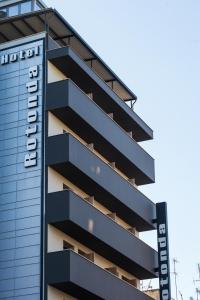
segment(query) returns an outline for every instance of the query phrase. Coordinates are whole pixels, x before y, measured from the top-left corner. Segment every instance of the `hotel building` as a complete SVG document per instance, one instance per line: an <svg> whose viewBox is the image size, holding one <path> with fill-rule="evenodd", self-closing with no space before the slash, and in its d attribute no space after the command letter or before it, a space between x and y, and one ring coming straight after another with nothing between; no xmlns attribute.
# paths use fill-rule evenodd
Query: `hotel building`
<svg viewBox="0 0 200 300"><path fill-rule="evenodd" d="M0 192L0 299L11 300L73 300L77 299L136 300L147 300L152 299L141 290L140 281L146 279L157 278L158 253L140 239L139 233L156 229L156 205L140 191L140 185L154 183L154 159L141 147L141 142L153 139L153 130L132 110L137 97L102 60L55 9L48 8L40 1L2 0L0 6Z"/></svg>

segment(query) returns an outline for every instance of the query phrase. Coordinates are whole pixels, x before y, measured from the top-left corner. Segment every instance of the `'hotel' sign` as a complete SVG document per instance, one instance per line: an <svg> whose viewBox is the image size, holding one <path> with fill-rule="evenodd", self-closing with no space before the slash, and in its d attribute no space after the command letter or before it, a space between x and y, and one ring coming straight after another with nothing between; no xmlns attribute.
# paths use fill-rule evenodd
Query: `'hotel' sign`
<svg viewBox="0 0 200 300"><path fill-rule="evenodd" d="M7 54L1 56L0 59L0 64L3 65L16 62L20 60L22 60L32 58L36 56L39 56L39 46L36 46L36 47L25 50L22 50L17 53Z"/></svg>

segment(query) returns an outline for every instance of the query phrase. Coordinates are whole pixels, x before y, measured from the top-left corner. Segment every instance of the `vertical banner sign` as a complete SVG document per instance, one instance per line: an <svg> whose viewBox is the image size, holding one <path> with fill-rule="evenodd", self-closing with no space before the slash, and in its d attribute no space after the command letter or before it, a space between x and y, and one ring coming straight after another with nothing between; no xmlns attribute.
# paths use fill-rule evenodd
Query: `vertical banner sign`
<svg viewBox="0 0 200 300"><path fill-rule="evenodd" d="M167 205L166 201L161 203L157 203L156 205L157 223L157 227L158 249L158 253L159 273L160 295L160 300L171 300L171 296L170 277L170 270L169 255L168 234L167 210Z"/></svg>
<svg viewBox="0 0 200 300"><path fill-rule="evenodd" d="M44 44L43 39L37 39L36 35L32 40L26 38L1 45L0 54L0 267L0 299L5 299L36 300L41 299L41 280L42 276L41 272L42 230L41 222L42 218L43 165L42 161L43 145L43 86L44 82L43 73L44 56L43 58Z"/></svg>

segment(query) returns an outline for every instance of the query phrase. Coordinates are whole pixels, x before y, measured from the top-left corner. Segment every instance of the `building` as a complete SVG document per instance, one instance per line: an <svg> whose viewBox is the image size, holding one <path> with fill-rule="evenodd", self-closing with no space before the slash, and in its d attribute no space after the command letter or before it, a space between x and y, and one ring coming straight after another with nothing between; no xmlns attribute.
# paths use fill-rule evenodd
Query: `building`
<svg viewBox="0 0 200 300"><path fill-rule="evenodd" d="M40 1L2 0L0 4L0 173L1 180L0 211L0 299L37 300L97 299L120 300L147 300L151 298L140 290L140 280L157 277L158 259L157 252L138 238L141 231L155 230L156 205L141 192L138 186L154 182L154 159L137 143L154 138L152 130L133 110L133 105L136 100L136 96L83 40L78 34L55 9L48 8Z"/></svg>
<svg viewBox="0 0 200 300"><path fill-rule="evenodd" d="M160 294L159 289L151 289L144 292L151 297L156 300L160 300Z"/></svg>

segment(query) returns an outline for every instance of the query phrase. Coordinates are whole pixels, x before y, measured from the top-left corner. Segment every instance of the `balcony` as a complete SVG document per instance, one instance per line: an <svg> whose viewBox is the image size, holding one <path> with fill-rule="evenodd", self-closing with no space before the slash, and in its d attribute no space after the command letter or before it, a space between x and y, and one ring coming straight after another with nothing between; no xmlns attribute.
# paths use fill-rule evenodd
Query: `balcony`
<svg viewBox="0 0 200 300"><path fill-rule="evenodd" d="M123 269L140 279L147 279L156 277L156 274L154 270L157 266L157 252L139 239L116 223L109 217L105 215L90 204L71 191L68 190L64 191L47 194L46 199L46 222L52 225L81 242L94 251L98 253Z"/></svg>
<svg viewBox="0 0 200 300"><path fill-rule="evenodd" d="M142 300L151 300L151 298L137 289L127 282L110 273L110 272L101 268L82 256L70 250L66 250L64 251L48 253L46 256L46 284L54 287L79 299L84 299L93 300L95 299L120 300L124 299L129 300L135 299Z"/></svg>
<svg viewBox="0 0 200 300"><path fill-rule="evenodd" d="M106 158L109 162L116 162L116 167L128 177L130 178L134 178L137 185L145 184L154 182L155 178L154 169L154 161L152 157L138 145L136 141L133 139L110 117L91 99L70 80L64 80L54 83L48 84L47 93L47 100L46 109L50 111L60 119L64 123L68 125L75 132L85 140L88 144L93 143L95 144L95 149Z"/></svg>
<svg viewBox="0 0 200 300"><path fill-rule="evenodd" d="M124 179L109 166L98 157L88 148L81 143L75 138L69 134L64 134L55 136L48 137L46 143L46 164L54 169L88 194L92 196L110 210L115 211L120 218L124 219L127 223L141 231L155 229L155 226L152 221L155 217L155 204L151 201L139 191L129 182Z"/></svg>
<svg viewBox="0 0 200 300"><path fill-rule="evenodd" d="M84 61L69 47L65 47L61 48L48 51L47 55L47 59L51 62L69 78L70 78L87 94L93 93L93 101L107 113L114 113L115 120L125 131L133 133L133 136L136 141L141 141L151 139L153 138L153 132L145 122L123 101L117 95Z"/></svg>
<svg viewBox="0 0 200 300"><path fill-rule="evenodd" d="M38 11L19 15L11 18L4 18L0 20L0 44L14 39L21 38L41 32L44 32L47 17L48 19L48 31L49 38L47 42L47 49L54 49L56 48L70 45L77 54L96 74L98 76L120 97L122 101L129 102L136 101L137 97L120 79L95 52L81 37L61 15L54 9L50 8L44 9L43 4L39 0L34 9L43 8L43 9ZM2 3L0 6L4 6Z"/></svg>

